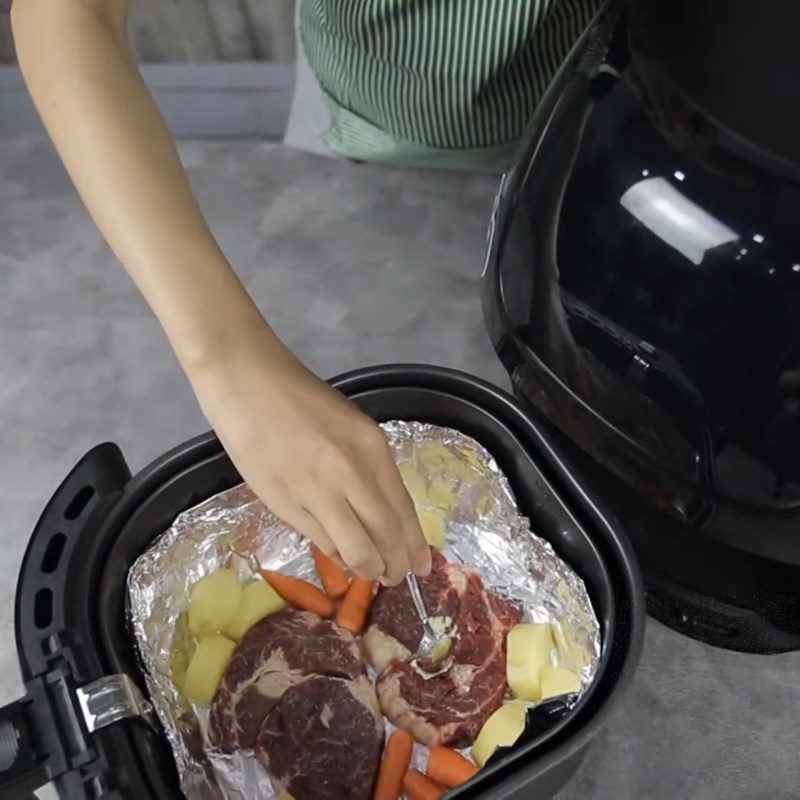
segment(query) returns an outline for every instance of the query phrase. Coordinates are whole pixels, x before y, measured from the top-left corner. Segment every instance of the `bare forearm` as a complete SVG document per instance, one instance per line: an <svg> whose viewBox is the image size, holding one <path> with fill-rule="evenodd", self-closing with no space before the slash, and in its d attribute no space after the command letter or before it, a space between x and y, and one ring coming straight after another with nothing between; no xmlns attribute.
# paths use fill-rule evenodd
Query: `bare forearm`
<svg viewBox="0 0 800 800"><path fill-rule="evenodd" d="M164 124L141 79L126 44L124 0L15 0L12 10L13 29L23 73L42 118L91 215L161 321L193 385L202 407L242 476L269 508L331 555L338 553L361 577L397 583L412 566L424 575L430 568L430 553L386 441L378 426L302 366L271 332L224 258L205 223Z"/></svg>
<svg viewBox="0 0 800 800"><path fill-rule="evenodd" d="M80 194L100 230L157 315L185 367L199 361L235 330L264 332L263 321L222 254L204 220L165 125L140 76L125 37L124 5L120 2L90 2L86 0L16 0L12 9L13 28L21 67L39 113Z"/></svg>

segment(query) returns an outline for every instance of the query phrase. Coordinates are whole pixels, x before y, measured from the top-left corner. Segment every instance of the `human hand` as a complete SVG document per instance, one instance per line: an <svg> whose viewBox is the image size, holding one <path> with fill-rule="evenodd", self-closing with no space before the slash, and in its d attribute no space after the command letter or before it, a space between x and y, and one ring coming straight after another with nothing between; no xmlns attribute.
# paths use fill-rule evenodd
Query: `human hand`
<svg viewBox="0 0 800 800"><path fill-rule="evenodd" d="M190 376L203 410L242 477L268 508L330 556L338 557L360 577L395 585L411 570L424 577L430 570L431 556L411 500L405 488L384 435L377 424L300 363L272 337L256 335L227 354L224 364L208 364L197 374Z"/></svg>

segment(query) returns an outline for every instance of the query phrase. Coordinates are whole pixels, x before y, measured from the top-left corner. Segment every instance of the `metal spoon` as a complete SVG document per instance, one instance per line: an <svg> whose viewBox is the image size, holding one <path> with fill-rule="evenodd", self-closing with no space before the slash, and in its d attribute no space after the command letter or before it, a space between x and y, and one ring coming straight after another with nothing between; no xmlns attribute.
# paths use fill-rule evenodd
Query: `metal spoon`
<svg viewBox="0 0 800 800"><path fill-rule="evenodd" d="M413 601L423 627L423 637L419 644L417 652L412 661L412 665L416 667L420 673L424 673L423 677L430 678L443 674L452 666L453 660L452 650L454 631L452 627L439 631L432 626L429 615L425 606L416 577L413 573L407 573L406 580Z"/></svg>

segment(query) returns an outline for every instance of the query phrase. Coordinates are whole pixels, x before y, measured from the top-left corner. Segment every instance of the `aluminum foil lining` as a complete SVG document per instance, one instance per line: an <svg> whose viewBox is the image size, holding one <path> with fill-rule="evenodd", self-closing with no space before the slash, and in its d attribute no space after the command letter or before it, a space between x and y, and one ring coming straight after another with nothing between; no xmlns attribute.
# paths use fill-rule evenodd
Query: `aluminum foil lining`
<svg viewBox="0 0 800 800"><path fill-rule="evenodd" d="M145 673L149 693L173 750L184 795L190 800L271 800L280 794L250 750L227 756L204 744L209 711L188 704L171 680L172 648L188 633L179 624L180 615L188 608L191 586L203 577L223 567L235 567L243 580L251 578L254 560L263 568L283 571L320 585L307 542L273 515L244 484L213 497L178 516L173 525L133 564L128 577L129 612ZM552 662L580 674L583 694L595 675L600 655L600 628L582 579L556 555L551 545L531 531L531 523L519 513L509 483L490 454L474 440L455 430L415 422L390 422L382 425L401 470L411 470L429 487L437 486L449 498L443 553L450 562L462 563L476 570L488 588L522 607L525 621L552 623L557 645ZM414 762L423 764L428 750L417 744ZM454 471L447 453L457 455L459 468Z"/></svg>

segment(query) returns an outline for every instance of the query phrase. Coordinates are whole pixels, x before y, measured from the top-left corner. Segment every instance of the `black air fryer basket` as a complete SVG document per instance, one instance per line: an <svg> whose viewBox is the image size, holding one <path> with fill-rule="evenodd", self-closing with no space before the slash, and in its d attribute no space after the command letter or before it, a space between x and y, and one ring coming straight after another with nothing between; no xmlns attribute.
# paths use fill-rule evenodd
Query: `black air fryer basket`
<svg viewBox="0 0 800 800"><path fill-rule="evenodd" d="M182 797L169 745L145 698L145 686L126 615L126 575L135 558L187 508L241 481L215 436L207 435L180 446L132 477L119 448L107 443L92 449L73 469L48 504L32 535L21 569L15 608L16 637L26 696L0 711L0 798L20 800L51 779L62 797L71 800L178 800ZM602 629L602 657L595 681L574 710L565 713L557 702L530 714L527 731L517 746L497 755L477 777L449 797L491 800L551 797L569 779L636 666L643 635L643 597L635 561L624 536L538 426L509 395L470 376L438 368L393 366L368 369L337 379L333 384L376 420L410 419L454 427L475 438L492 453L509 479L523 513L585 581Z"/></svg>

